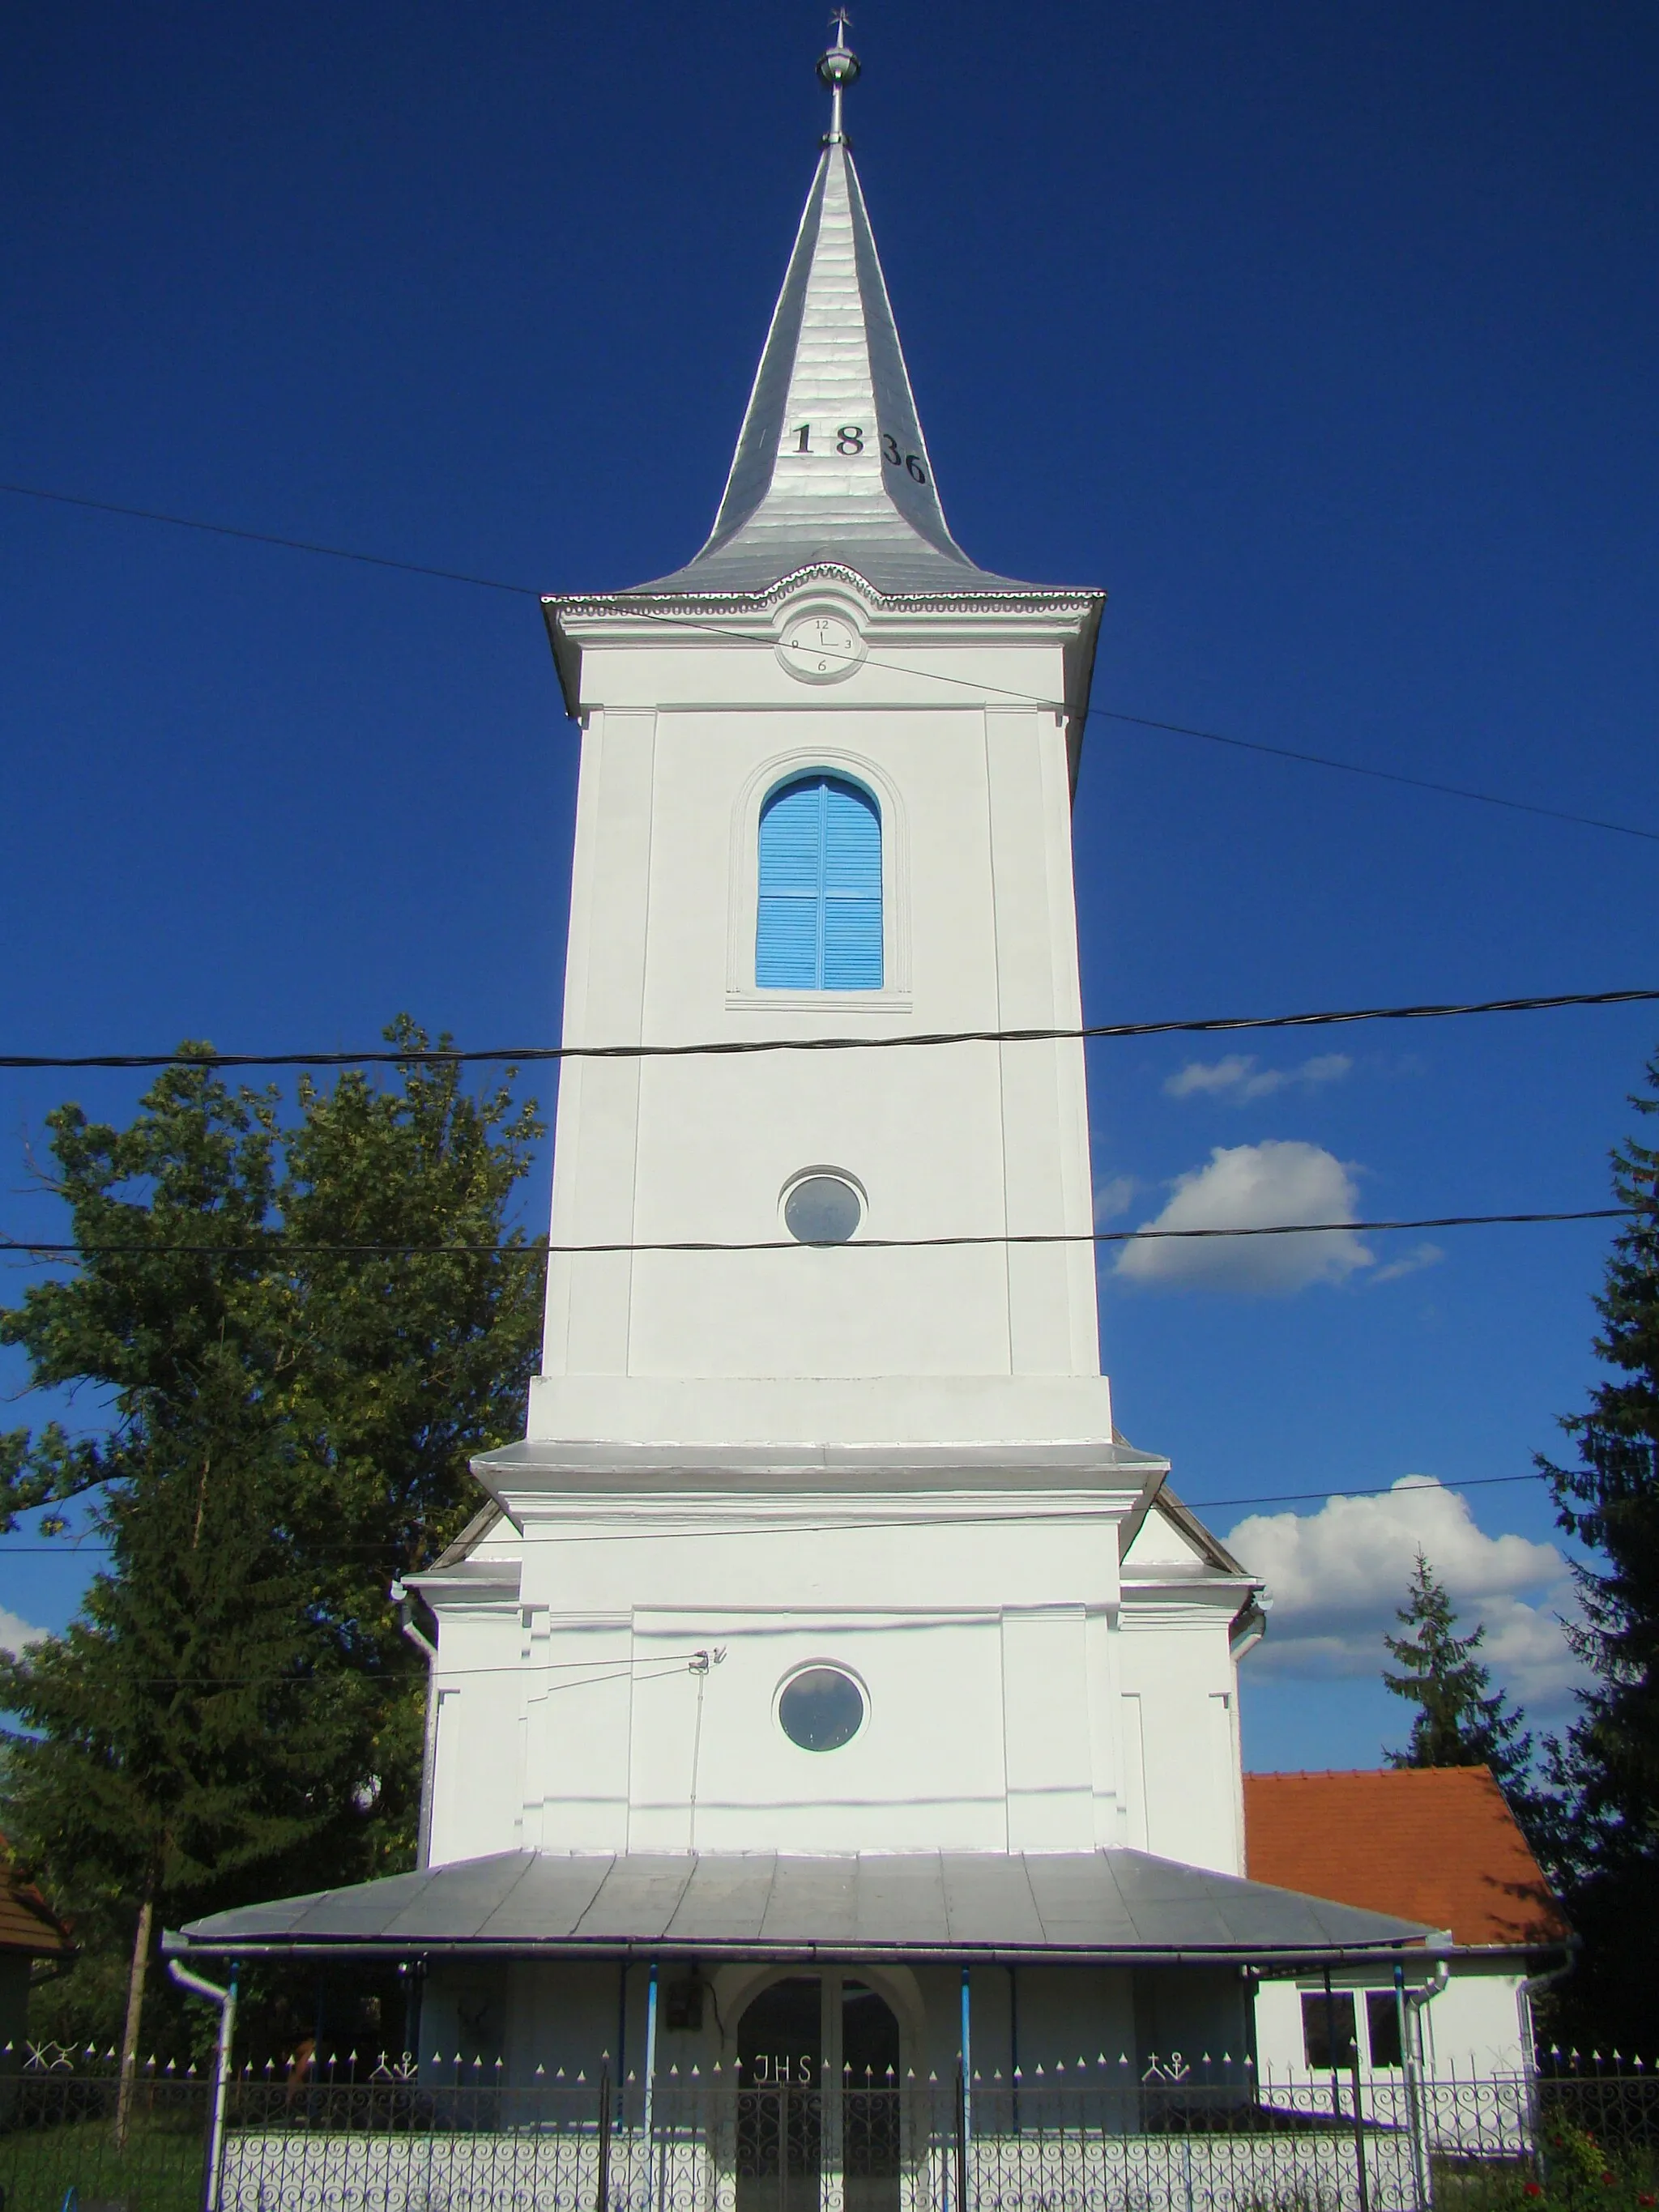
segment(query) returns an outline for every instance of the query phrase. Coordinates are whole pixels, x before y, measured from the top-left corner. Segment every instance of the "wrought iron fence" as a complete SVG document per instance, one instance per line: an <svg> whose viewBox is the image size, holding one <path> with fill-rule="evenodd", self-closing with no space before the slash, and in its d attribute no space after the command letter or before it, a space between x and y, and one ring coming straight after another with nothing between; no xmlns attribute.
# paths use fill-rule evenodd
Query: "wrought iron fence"
<svg viewBox="0 0 1659 2212"><path fill-rule="evenodd" d="M1272 2077L1240 2061L1115 2061L985 2079L822 2075L807 2083L749 2083L728 2069L616 2080L608 2063L507 2087L497 2062L292 2063L240 2070L229 2086L224 2141L213 2155L210 2076L150 2063L123 2086L110 2057L44 2047L1 2054L0 2212L1630 2212L1659 2195L1659 2085L1641 2069L1556 2061L1535 2074L1421 2077L1399 2069Z"/></svg>

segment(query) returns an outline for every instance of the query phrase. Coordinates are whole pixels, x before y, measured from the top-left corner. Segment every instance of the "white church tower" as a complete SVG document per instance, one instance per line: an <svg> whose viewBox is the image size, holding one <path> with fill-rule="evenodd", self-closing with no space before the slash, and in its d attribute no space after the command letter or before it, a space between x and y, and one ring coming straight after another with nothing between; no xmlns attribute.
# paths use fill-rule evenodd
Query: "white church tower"
<svg viewBox="0 0 1659 2212"><path fill-rule="evenodd" d="M950 2065L974 2031L988 2066L1187 2045L1243 2052L1246 1967L1404 1941L1413 1930L1244 1881L1236 1662L1261 1632L1256 1585L1167 1489L1167 1463L1122 1441L1100 1366L1070 821L1103 596L1014 581L975 567L948 530L840 110L858 64L840 37L820 64L834 108L711 537L683 568L635 590L545 602L559 679L582 732L543 1362L523 1441L474 1462L491 1503L429 1573L411 1581L437 1625L422 1871L335 1895L225 1916L185 1935L202 1948L410 1955L428 1966L428 2042L492 2045L513 2080L612 2056L655 2068L658 1973L713 1996L668 2010L674 2063L751 2063L792 2036L812 2064L842 2064L852 1996L880 2012L874 2064Z"/></svg>
<svg viewBox="0 0 1659 2212"><path fill-rule="evenodd" d="M1229 1624L1249 1595L1242 1575L1191 1574L1190 1538L1163 1544L1192 1587L1158 1602L1158 1663L1120 1647L1119 1534L1166 1468L1117 1440L1100 1361L1069 811L1103 595L1017 583L976 568L948 532L851 153L838 126L824 143L711 538L687 567L638 591L546 603L566 702L583 730L565 1001L565 1042L647 1054L566 1062L559 1095L544 1356L524 1443L478 1466L525 1540L512 1612L532 1608L529 1652L611 1677L531 1704L521 1794L518 1760L441 1759L434 1851L454 1856L514 1842L563 1850L1080 1850L1149 1841L1146 1745L1181 1742L1181 1777L1157 1840L1196 1864L1242 1871ZM831 1755L790 1741L788 1680L798 1668L844 1674L851 1738ZM939 1032L1070 1031L1063 1041L922 1042ZM726 1650L708 1680L684 1672L690 1650ZM463 1687L443 1724L475 1736ZM842 47L823 64L837 86L857 65Z"/></svg>

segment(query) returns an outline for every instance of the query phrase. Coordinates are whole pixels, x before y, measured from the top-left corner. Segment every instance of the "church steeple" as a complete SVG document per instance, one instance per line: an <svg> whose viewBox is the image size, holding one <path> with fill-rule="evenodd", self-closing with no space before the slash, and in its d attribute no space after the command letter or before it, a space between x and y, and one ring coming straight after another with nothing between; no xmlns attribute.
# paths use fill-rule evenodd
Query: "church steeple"
<svg viewBox="0 0 1659 2212"><path fill-rule="evenodd" d="M883 593L982 592L1029 589L979 569L956 544L945 520L863 196L842 124L842 94L860 72L838 19L836 44L819 59L818 73L832 94L831 121L760 363L724 495L708 542L687 566L640 589L653 592L757 592L803 568L825 562L851 567Z"/></svg>

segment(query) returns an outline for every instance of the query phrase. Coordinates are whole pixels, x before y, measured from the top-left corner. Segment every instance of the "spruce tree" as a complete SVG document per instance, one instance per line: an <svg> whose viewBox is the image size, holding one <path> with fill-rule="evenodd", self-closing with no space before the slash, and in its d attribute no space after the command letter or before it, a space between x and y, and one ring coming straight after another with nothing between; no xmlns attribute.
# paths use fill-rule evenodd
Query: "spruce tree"
<svg viewBox="0 0 1659 2212"><path fill-rule="evenodd" d="M1591 1680L1578 1695L1579 1714L1551 1764L1556 1794L1554 1870L1584 1947L1578 1970L1559 1991L1564 2031L1587 2043L1659 2057L1659 1150L1632 1139L1613 1154L1614 1188L1632 1218L1616 1237L1596 1307L1603 1325L1594 1348L1613 1373L1593 1389L1589 1410L1561 1424L1577 1447L1577 1464L1565 1468L1540 1456L1537 1463L1554 1490L1559 1524L1589 1555L1573 1565L1583 1618L1568 1634ZM1644 1072L1649 1094L1630 1100L1640 1115L1659 1113L1659 1054Z"/></svg>
<svg viewBox="0 0 1659 2212"><path fill-rule="evenodd" d="M329 1087L303 1083L290 1110L274 1091L232 1090L186 1046L120 1129L64 1106L50 1117L52 1155L82 1257L67 1278L34 1285L0 1321L0 1339L23 1346L38 1386L98 1386L110 1410L104 1431L72 1438L56 1425L9 1437L0 1451L0 1527L33 1510L60 1528L70 1501L83 1499L112 1548L75 1625L0 1670L0 1702L25 1724L9 1738L1 1824L89 1947L90 1959L42 1996L41 2021L137 2046L148 1966L162 1922L264 1895L366 1879L410 1863L417 1816L424 1680L387 1598L391 1577L427 1563L477 1507L469 1457L518 1433L539 1335L541 1253L507 1224L539 1123L502 1088L471 1096L453 1065L408 1061L386 1080L347 1070ZM416 1054L427 1039L403 1020L387 1036Z"/></svg>
<svg viewBox="0 0 1659 2212"><path fill-rule="evenodd" d="M1385 1687L1418 1707L1405 1751L1385 1750L1384 1758L1392 1768L1487 1765L1508 1796L1524 1798L1533 1741L1502 1692L1492 1691L1490 1670L1476 1655L1486 1636L1483 1625L1460 1637L1450 1597L1419 1549L1406 1605L1395 1615L1405 1633L1382 1639L1402 1671L1382 1673Z"/></svg>

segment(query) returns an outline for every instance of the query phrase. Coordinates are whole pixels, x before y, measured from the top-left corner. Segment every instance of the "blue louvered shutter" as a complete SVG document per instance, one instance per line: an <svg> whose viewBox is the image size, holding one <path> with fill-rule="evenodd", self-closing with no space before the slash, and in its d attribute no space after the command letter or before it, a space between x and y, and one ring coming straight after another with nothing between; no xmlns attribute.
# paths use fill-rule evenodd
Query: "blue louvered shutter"
<svg viewBox="0 0 1659 2212"><path fill-rule="evenodd" d="M788 784L769 799L761 817L756 978L759 988L854 990L880 988L883 981L881 835L879 812L868 793L841 779L819 774Z"/></svg>

